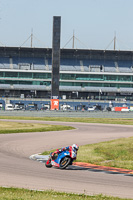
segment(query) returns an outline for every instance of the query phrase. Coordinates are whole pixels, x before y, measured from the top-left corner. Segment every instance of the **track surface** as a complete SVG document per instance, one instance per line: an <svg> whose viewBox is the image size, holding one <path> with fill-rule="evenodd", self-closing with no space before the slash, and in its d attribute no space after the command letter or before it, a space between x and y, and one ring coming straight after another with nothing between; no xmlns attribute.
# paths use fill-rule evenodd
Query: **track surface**
<svg viewBox="0 0 133 200"><path fill-rule="evenodd" d="M73 143L77 143L81 145L92 143L97 143L102 141L106 141L123 137L128 137L133 136L133 126L111 125L93 124L62 122L54 122L34 121L34 123L56 124L69 125L74 126L77 130L65 131L52 132L36 133L2 134L0 136L0 186L28 188L29 189L35 189L39 190L52 189L59 191L63 191L70 192L90 194L90 195L102 193L102 194L122 197L133 198L133 176L130 176L122 174L116 174L107 172L95 171L83 168L77 167L72 167L65 170L61 170L53 168L49 169L45 167L43 163L37 162L29 159L30 155L52 149L69 145ZM33 121L24 121L22 122L29 123L33 123ZM2 120L5 121L20 121L18 120Z"/></svg>

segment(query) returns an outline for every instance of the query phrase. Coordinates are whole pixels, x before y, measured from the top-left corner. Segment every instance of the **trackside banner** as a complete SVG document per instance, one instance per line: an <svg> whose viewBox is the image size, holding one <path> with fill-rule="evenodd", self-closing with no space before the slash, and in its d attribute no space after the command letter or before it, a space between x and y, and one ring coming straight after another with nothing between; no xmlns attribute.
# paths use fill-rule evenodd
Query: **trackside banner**
<svg viewBox="0 0 133 200"><path fill-rule="evenodd" d="M51 110L59 110L59 99L51 99Z"/></svg>

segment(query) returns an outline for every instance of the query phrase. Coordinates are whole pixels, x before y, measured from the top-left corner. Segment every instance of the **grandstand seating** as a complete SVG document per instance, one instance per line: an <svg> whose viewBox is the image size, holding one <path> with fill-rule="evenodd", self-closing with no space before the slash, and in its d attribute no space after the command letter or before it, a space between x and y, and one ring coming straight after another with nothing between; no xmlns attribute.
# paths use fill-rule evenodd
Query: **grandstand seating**
<svg viewBox="0 0 133 200"><path fill-rule="evenodd" d="M0 69L10 69L10 65L8 64L1 64L0 62Z"/></svg>
<svg viewBox="0 0 133 200"><path fill-rule="evenodd" d="M81 71L81 66L74 66L76 72L77 71Z"/></svg>
<svg viewBox="0 0 133 200"><path fill-rule="evenodd" d="M71 91L69 90L76 91L81 91L81 86L70 86L72 87L64 86L60 86L60 89L63 91Z"/></svg>
<svg viewBox="0 0 133 200"><path fill-rule="evenodd" d="M61 65L60 68L61 71L76 71L74 66L66 65Z"/></svg>
<svg viewBox="0 0 133 200"><path fill-rule="evenodd" d="M9 84L0 84L0 88L3 89L8 89L12 86Z"/></svg>
<svg viewBox="0 0 133 200"><path fill-rule="evenodd" d="M120 92L127 93L133 92L133 88L120 88Z"/></svg>
<svg viewBox="0 0 133 200"><path fill-rule="evenodd" d="M28 89L33 90L45 90L43 89L47 90L51 90L50 89L51 86L39 85L19 85L15 84L13 85L14 89L25 90L30 90Z"/></svg>
<svg viewBox="0 0 133 200"><path fill-rule="evenodd" d="M84 66L84 70L85 72L89 72L89 67L88 66Z"/></svg>
<svg viewBox="0 0 133 200"><path fill-rule="evenodd" d="M65 71L90 72L103 72L114 73L118 72L123 73L133 73L133 70L132 65L133 65L132 61L118 61L116 62L108 60L92 60L87 59L83 60L77 59L68 59L64 58L66 59L61 59L60 64L60 71ZM52 60L50 59L40 58L30 57L24 58L26 57L18 57L20 58L15 57L11 58L7 57L0 57L0 69L24 69L35 70L52 71ZM102 71L101 68L100 68L102 65Z"/></svg>
<svg viewBox="0 0 133 200"><path fill-rule="evenodd" d="M115 67L111 67L107 66L109 67L104 66L104 71L107 72L117 72Z"/></svg>
<svg viewBox="0 0 133 200"><path fill-rule="evenodd" d="M121 67L131 67L133 65L132 61L118 61L118 66Z"/></svg>
<svg viewBox="0 0 133 200"><path fill-rule="evenodd" d="M84 87L85 91L94 92L101 92L99 91L106 92L116 92L119 90L115 87Z"/></svg>
<svg viewBox="0 0 133 200"><path fill-rule="evenodd" d="M110 51L106 52L102 51L85 50L85 51L66 50L63 54L61 50L60 71L60 81L59 79L60 87L60 98L64 93L68 99L74 96L73 93L78 92L77 98L86 98L99 99L100 91L104 92L100 95L104 97L104 96L114 98L118 95L123 96L127 93L133 93L133 69L132 52L124 52ZM1 49L0 66L0 78L1 96L9 93L12 95L20 95L21 93L27 96L27 93L35 93L35 97L45 97L50 96L51 86L52 60L51 56L52 50L35 49L16 49L14 50L10 48L7 50L5 47L5 50Z"/></svg>
<svg viewBox="0 0 133 200"><path fill-rule="evenodd" d="M3 69L9 69L10 67L9 58L7 57L8 58L4 57L6 58L2 57L4 58L0 57L0 68Z"/></svg>
<svg viewBox="0 0 133 200"><path fill-rule="evenodd" d="M33 69L36 70L46 70L46 66L40 65L34 65ZM49 68L48 69L49 71Z"/></svg>
<svg viewBox="0 0 133 200"><path fill-rule="evenodd" d="M119 72L128 73L129 73L133 72L131 68L132 67L128 68L130 67L119 67Z"/></svg>
<svg viewBox="0 0 133 200"><path fill-rule="evenodd" d="M19 65L17 64L13 64L13 69L19 69Z"/></svg>

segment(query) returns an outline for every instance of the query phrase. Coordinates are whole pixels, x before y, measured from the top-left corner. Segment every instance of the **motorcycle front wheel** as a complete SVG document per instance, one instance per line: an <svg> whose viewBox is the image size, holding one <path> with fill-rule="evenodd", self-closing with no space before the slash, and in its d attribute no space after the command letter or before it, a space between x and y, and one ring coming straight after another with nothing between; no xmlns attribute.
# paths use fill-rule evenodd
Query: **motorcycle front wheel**
<svg viewBox="0 0 133 200"><path fill-rule="evenodd" d="M71 158L67 157L65 157L61 160L60 165L60 169L64 169L70 164L71 160Z"/></svg>
<svg viewBox="0 0 133 200"><path fill-rule="evenodd" d="M45 165L47 168L51 168L52 167L51 160L47 160L47 163L46 161Z"/></svg>

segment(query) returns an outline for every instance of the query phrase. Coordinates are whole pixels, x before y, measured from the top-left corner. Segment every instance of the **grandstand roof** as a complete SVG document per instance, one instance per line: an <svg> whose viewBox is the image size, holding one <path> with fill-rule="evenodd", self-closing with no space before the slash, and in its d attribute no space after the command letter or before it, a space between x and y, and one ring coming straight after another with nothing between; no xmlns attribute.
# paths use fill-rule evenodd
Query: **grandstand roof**
<svg viewBox="0 0 133 200"><path fill-rule="evenodd" d="M106 59L113 60L118 60L116 61L123 60L133 60L133 51L129 51L105 50L101 50L83 49L61 49L61 58L73 58L75 57L77 59L101 59L108 60ZM52 48L37 48L19 47L0 47L0 56L3 57L16 57L14 56L21 57L44 57L51 58L52 56Z"/></svg>

